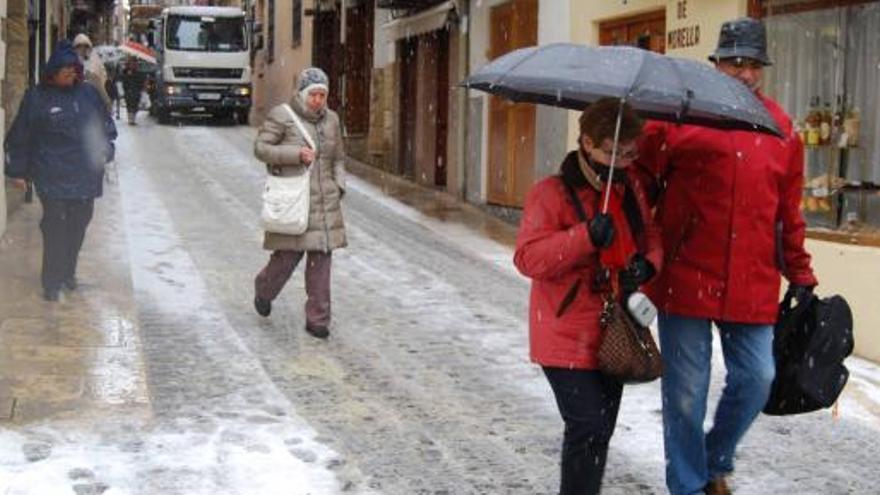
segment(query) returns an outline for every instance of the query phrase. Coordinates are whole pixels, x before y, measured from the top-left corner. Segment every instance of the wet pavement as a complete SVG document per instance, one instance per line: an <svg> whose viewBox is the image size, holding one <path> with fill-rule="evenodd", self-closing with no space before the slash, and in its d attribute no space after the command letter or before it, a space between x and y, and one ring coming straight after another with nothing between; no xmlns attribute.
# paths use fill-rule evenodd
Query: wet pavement
<svg viewBox="0 0 880 495"><path fill-rule="evenodd" d="M49 303L42 300L38 277L41 261L40 210L38 201L20 206L11 217L7 233L0 242L0 387L0 418L15 423L27 423L66 413L78 415L123 410L141 411L148 407L148 399L139 334L137 310L133 298L127 246L121 217L108 213L108 207L119 206L118 192L110 186L103 207L97 210L89 234L90 240L80 260L80 282L77 291L63 293L64 304Z"/></svg>
<svg viewBox="0 0 880 495"><path fill-rule="evenodd" d="M58 305L42 302L38 289L39 245L38 206L24 206L16 212L0 251L0 404L11 404L0 412L0 493L212 494L367 493L400 494L545 494L556 490L561 422L541 371L527 361L527 281L510 265L515 228L451 197L353 163L345 207L350 248L334 252L332 336L325 343L303 332L304 283L299 269L276 302L270 319L257 316L252 309L253 277L266 260L257 223L263 169L252 156L253 128L212 126L157 126L147 121L134 128L121 126L118 167L112 172L87 237L80 274L84 286ZM836 421L827 411L796 418L760 418L743 445L734 484L737 493L871 493L880 481L872 466L880 451L880 370L870 363L851 359L853 375ZM664 493L659 383L626 388L610 456L603 494ZM712 394L718 395L723 367L717 363Z"/></svg>

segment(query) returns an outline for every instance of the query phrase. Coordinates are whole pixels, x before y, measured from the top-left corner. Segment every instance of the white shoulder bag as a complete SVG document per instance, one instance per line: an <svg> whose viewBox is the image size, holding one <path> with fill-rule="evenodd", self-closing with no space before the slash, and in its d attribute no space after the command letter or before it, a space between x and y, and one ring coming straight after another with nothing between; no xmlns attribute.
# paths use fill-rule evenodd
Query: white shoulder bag
<svg viewBox="0 0 880 495"><path fill-rule="evenodd" d="M308 227L310 196L310 165L306 166L303 173L293 176L282 176L268 175L263 194L263 207L261 213L261 224L264 229L269 232L282 234L297 235L304 233ZM299 131L311 149L317 150L315 143L299 118L287 103L282 106L290 115Z"/></svg>

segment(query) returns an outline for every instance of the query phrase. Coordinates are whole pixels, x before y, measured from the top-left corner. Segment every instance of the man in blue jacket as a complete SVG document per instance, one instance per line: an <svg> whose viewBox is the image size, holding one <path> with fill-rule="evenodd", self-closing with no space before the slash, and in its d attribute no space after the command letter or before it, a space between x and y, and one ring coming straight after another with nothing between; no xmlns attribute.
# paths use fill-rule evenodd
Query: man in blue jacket
<svg viewBox="0 0 880 495"><path fill-rule="evenodd" d="M5 173L21 188L27 180L32 180L43 207L43 217L40 225L43 237L42 285L44 299L57 302L61 288L74 290L77 285L75 274L78 256L87 227L92 217L95 197L101 197L105 163L113 158L116 130L112 118L94 86L83 83L83 68L75 51L68 41L61 41L45 66L43 81L27 91L5 141L6 161Z"/></svg>

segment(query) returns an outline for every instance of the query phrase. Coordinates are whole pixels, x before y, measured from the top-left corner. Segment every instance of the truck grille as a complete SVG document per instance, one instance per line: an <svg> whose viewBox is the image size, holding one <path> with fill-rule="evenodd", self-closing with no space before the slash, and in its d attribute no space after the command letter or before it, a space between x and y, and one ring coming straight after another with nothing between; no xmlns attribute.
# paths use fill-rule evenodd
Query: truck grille
<svg viewBox="0 0 880 495"><path fill-rule="evenodd" d="M188 67L174 67L173 72L176 77L203 78L215 78L236 79L240 79L244 70L240 68L210 68Z"/></svg>

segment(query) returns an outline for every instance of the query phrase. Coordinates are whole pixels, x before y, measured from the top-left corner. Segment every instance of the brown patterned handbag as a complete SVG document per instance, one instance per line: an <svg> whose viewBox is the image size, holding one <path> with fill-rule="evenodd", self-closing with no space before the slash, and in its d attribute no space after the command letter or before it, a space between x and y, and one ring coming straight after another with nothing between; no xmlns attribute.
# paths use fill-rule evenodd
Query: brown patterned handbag
<svg viewBox="0 0 880 495"><path fill-rule="evenodd" d="M662 375L663 368L662 357L649 329L635 322L621 305L609 296L606 300L600 319L600 325L603 330L603 336L598 353L599 368L605 373L615 377L624 383L641 383L653 381Z"/></svg>
<svg viewBox="0 0 880 495"><path fill-rule="evenodd" d="M615 299L612 294L607 294L600 322L603 334L598 353L599 368L602 372L615 377L623 383L641 383L653 381L661 376L663 368L662 358L658 348L648 328L637 323ZM559 176L579 219L584 223L588 221L586 213L574 188L564 177ZM557 313L557 318L575 298L580 281L576 281L565 297Z"/></svg>

